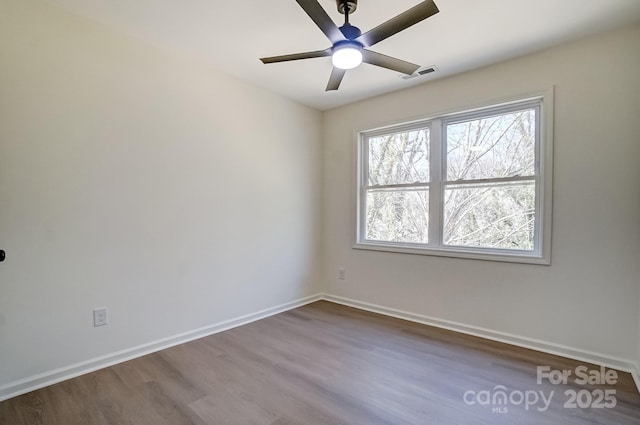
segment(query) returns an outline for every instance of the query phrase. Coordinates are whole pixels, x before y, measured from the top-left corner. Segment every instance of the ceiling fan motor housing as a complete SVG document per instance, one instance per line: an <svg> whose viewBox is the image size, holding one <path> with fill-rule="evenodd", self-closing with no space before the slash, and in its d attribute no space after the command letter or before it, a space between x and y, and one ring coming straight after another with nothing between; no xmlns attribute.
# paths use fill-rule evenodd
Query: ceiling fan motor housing
<svg viewBox="0 0 640 425"><path fill-rule="evenodd" d="M347 6L348 8L348 13L351 14L356 11L357 7L357 0L336 0L339 13L344 14L345 14L345 10Z"/></svg>

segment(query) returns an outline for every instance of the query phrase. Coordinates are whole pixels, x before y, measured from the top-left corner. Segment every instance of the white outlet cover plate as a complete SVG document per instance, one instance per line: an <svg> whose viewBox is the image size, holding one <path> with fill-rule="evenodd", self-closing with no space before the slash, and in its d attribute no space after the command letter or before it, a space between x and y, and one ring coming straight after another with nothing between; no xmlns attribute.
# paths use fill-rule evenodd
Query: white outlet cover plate
<svg viewBox="0 0 640 425"><path fill-rule="evenodd" d="M107 308L97 308L99 309L94 309L93 313L94 323L94 327L102 326L107 325L108 321L107 310Z"/></svg>

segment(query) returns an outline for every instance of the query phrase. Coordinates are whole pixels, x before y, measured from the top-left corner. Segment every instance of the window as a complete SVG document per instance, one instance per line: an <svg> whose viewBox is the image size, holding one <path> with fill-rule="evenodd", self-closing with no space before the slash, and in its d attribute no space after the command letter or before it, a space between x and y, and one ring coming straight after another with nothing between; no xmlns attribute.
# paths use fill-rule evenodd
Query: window
<svg viewBox="0 0 640 425"><path fill-rule="evenodd" d="M356 248L370 249L472 258L550 264L551 178L551 100L548 94L524 100L441 116L415 122L363 132L359 139L358 215Z"/></svg>

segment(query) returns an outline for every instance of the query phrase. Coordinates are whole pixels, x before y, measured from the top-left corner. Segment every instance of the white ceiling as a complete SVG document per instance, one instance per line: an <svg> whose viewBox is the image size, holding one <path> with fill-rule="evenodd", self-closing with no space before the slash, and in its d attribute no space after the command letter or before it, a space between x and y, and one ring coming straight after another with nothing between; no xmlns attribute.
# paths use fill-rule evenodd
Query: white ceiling
<svg viewBox="0 0 640 425"><path fill-rule="evenodd" d="M425 66L436 65L438 72L405 81L399 73L366 64L348 72L337 92L324 92L331 69L331 59L327 57L292 62L264 65L257 58L328 48L331 44L294 0L48 0L49 2L118 30L146 40L154 44L185 51L209 61L222 71L318 109L324 110L351 102L525 54L587 35L640 20L640 0L434 0L441 12L373 46L372 50ZM351 22L364 32L417 4L419 0L360 0ZM336 11L336 0L318 0L338 25L342 24L343 16Z"/></svg>

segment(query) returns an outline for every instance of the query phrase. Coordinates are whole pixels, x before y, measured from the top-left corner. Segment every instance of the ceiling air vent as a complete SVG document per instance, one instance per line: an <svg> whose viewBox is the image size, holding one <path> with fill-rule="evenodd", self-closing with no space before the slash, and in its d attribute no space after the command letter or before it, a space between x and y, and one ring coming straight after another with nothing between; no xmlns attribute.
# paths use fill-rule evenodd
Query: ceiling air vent
<svg viewBox="0 0 640 425"><path fill-rule="evenodd" d="M417 70L417 71L410 75L402 75L401 77L404 79L410 79L414 78L419 77L433 73L437 71L437 68L434 66L429 66L427 67L423 67Z"/></svg>

